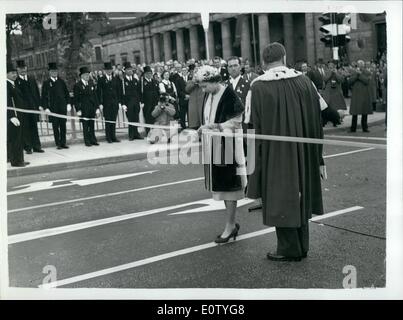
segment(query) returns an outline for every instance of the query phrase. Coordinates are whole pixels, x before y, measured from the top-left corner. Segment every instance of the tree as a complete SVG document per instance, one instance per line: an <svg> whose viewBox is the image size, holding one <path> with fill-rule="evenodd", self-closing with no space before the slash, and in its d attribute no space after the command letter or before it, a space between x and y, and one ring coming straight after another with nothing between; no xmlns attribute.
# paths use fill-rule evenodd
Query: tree
<svg viewBox="0 0 403 320"><path fill-rule="evenodd" d="M59 53L59 57L60 66L66 71L66 79L70 87L74 84L78 67L82 64L87 63L84 52L88 50L89 42L88 36L91 32L95 24L106 22L106 14L102 13L92 13L78 12L76 13L57 13L56 20L56 30L51 30L51 32L55 32L57 40L63 50ZM12 53L11 40L11 34L17 30L23 33L32 30L40 33L45 32L43 25L43 20L48 14L8 14L6 18L7 50L7 62L11 62Z"/></svg>
<svg viewBox="0 0 403 320"><path fill-rule="evenodd" d="M42 24L43 18L46 14L6 14L6 51L7 49L6 59L7 63L11 63L12 52L11 39L11 33L24 30L28 28L31 28L35 30L42 30Z"/></svg>

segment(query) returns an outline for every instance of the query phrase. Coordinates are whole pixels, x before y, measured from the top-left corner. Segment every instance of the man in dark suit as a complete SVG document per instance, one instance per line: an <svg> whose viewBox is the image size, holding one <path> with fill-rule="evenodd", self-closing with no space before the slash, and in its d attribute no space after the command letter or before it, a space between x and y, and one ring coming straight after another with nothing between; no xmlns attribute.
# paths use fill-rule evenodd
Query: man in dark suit
<svg viewBox="0 0 403 320"><path fill-rule="evenodd" d="M233 56L228 58L227 62L228 68L228 72L230 76L228 80L226 81L227 85L231 86L241 101L244 106L246 105L246 98L248 93L250 89L250 81L244 78L241 74L241 62L239 57ZM244 123L245 119L245 112L242 117L242 125L244 133L247 133L248 125ZM244 148L245 154L247 151L247 141L248 140L244 139Z"/></svg>
<svg viewBox="0 0 403 320"><path fill-rule="evenodd" d="M22 93L23 98L25 101L25 108L31 110L44 110L40 105L40 97L39 90L35 77L27 75L27 67L24 60L17 60L17 68L18 76L15 83ZM31 155L32 151L42 153L45 151L41 147L38 131L37 123L40 117L36 114L24 113L24 116L22 120L22 132L25 152Z"/></svg>
<svg viewBox="0 0 403 320"><path fill-rule="evenodd" d="M160 94L159 93L159 83L153 79L152 75L152 71L150 66L145 66L143 76L141 79L141 84L142 102L144 105L143 109L144 113L145 120L147 124L154 124L154 119L151 114L155 107L158 103ZM147 133L149 130L147 127Z"/></svg>
<svg viewBox="0 0 403 320"><path fill-rule="evenodd" d="M81 67L79 70L80 79L74 86L73 90L74 94L75 108L79 117L81 117L93 119L100 116L99 104L97 96L96 89L95 85L89 80L90 76L90 70L86 67ZM83 132L85 145L89 147L93 145L97 146L99 145L95 136L94 120L89 120L81 119L83 127Z"/></svg>
<svg viewBox="0 0 403 320"><path fill-rule="evenodd" d="M58 71L57 64L53 62L48 64L49 74L49 78L45 80L42 86L42 96L41 98L43 107L48 114L50 112L62 115L67 115L67 111L71 111L70 96L65 81L58 76ZM66 144L66 124L67 120L64 118L50 116L49 120L52 124L54 138L57 149L65 149L69 148Z"/></svg>
<svg viewBox="0 0 403 320"><path fill-rule="evenodd" d="M223 82L228 80L229 79L229 75L228 70L222 63L222 61L220 57L219 56L215 56L213 60L214 65L219 71Z"/></svg>
<svg viewBox="0 0 403 320"><path fill-rule="evenodd" d="M100 110L103 111L103 115L106 121L111 121L116 122L117 116L119 110L119 106L121 103L121 99L123 87L122 83L120 79L112 75L113 68L111 62L105 62L104 65L104 69L105 75L99 78L97 88L98 97L100 105ZM108 143L117 142L121 142L116 137L116 123L105 122L105 127L106 139Z"/></svg>
<svg viewBox="0 0 403 320"><path fill-rule="evenodd" d="M24 167L30 163L24 161L23 145L21 121L23 114L14 110L7 110L7 154L8 162L10 162L12 167ZM15 85L15 81L18 77L16 68L11 64L7 64L7 107L18 108L25 109L25 102L23 98L22 93L19 88Z"/></svg>
<svg viewBox="0 0 403 320"><path fill-rule="evenodd" d="M139 122L139 117L141 97L141 91L140 82L134 77L134 73L133 68L130 62L124 62L124 70L125 74L122 83L122 100L123 108L126 113L129 122ZM131 141L135 139L143 139L140 135L136 126L129 125L129 140Z"/></svg>
<svg viewBox="0 0 403 320"><path fill-rule="evenodd" d="M178 97L179 103L179 112L178 116L182 129L186 129L186 118L188 111L188 107L189 97L186 92L185 87L186 89L187 75L187 69L185 66L183 69L181 63L176 63L175 66L176 72L172 75L171 80L175 85Z"/></svg>

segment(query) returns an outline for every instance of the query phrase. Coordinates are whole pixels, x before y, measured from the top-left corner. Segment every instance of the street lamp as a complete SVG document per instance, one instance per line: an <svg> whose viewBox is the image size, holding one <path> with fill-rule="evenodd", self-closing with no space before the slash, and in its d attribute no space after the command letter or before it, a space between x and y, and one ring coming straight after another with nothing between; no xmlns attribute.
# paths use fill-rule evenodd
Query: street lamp
<svg viewBox="0 0 403 320"><path fill-rule="evenodd" d="M205 39L206 55L206 59L208 60L210 59L209 54L209 41L208 37L209 21L209 12L201 12L201 18L202 24L205 34Z"/></svg>

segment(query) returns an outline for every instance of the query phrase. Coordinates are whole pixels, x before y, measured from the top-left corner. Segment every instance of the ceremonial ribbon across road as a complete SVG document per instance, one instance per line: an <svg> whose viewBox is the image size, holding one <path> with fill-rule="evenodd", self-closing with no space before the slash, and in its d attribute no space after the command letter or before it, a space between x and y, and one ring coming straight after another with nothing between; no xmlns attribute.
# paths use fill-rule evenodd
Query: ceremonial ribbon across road
<svg viewBox="0 0 403 320"><path fill-rule="evenodd" d="M328 139L320 139L289 136L267 135L258 134L226 133L222 132L208 131L207 135L213 136L236 137L240 138L264 140L269 141L277 141L290 142L307 143L342 146L352 147L356 147L380 149L386 149L388 145L384 144L372 143L348 141ZM118 123L115 121L106 120L99 118L88 118L84 117L63 115L55 113L35 110L24 109L11 107L7 107L7 109L19 112L43 115L73 120L90 120L108 123ZM179 125L173 126L155 125L136 122L132 122L122 121L123 124L154 129L175 130L179 128ZM357 137L357 139L369 139L366 137Z"/></svg>

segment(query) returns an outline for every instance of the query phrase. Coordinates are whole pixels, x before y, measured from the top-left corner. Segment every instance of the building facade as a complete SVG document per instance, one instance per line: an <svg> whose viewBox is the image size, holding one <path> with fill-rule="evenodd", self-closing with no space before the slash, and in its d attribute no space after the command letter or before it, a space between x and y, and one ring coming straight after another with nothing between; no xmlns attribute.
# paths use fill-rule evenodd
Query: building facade
<svg viewBox="0 0 403 320"><path fill-rule="evenodd" d="M122 64L126 61L138 64L171 60L186 61L191 58L198 59L206 58L205 34L199 13L149 13L136 19L113 23L106 28L95 25L83 49L84 59L92 69L101 69L103 61L111 61L115 64ZM241 56L248 59L253 64L260 64L263 49L266 44L276 41L285 45L287 52L287 63L292 64L304 60L313 65L318 59L331 60L332 52L320 39L322 35L321 30L320 13L267 13L249 14L227 13L212 13L210 17L208 36L209 57L219 56L225 59L233 55ZM52 30L41 32L27 29L22 35L12 37L13 60L24 58L30 70L40 79L47 74L47 63L51 61L59 62L68 43L63 39L59 39ZM351 40L346 47L348 61L354 61L358 59L371 60L375 59L379 53L386 50L386 22L384 14L358 14L356 28L349 34Z"/></svg>
<svg viewBox="0 0 403 320"><path fill-rule="evenodd" d="M209 57L220 56L225 59L232 55L241 56L248 59L255 64L259 64L264 46L270 42L276 41L285 45L287 52L287 61L291 64L304 60L311 64L321 58L326 61L332 58L332 51L319 39L323 36L319 29L322 25L319 19L321 13L287 13L241 14L219 13L210 15L210 22L208 32ZM101 33L103 58L105 60L120 64L128 60L137 63L148 63L173 59L184 62L190 58L201 59L206 58L205 34L201 24L200 13L157 14L147 15L142 21L106 32ZM384 14L372 15L358 15L356 29L352 30L350 34L351 40L346 47L348 58L351 62L358 59L371 60L375 59L379 51L386 51L386 23Z"/></svg>

